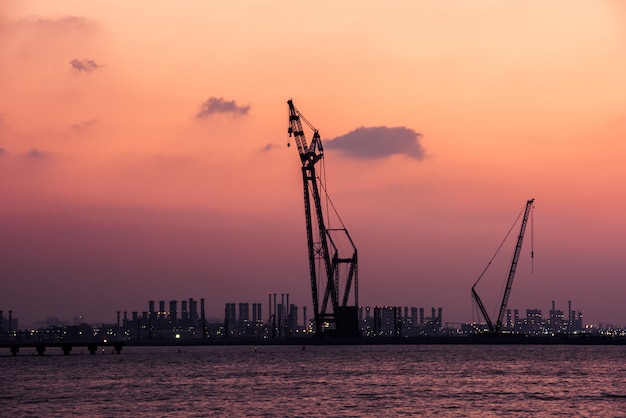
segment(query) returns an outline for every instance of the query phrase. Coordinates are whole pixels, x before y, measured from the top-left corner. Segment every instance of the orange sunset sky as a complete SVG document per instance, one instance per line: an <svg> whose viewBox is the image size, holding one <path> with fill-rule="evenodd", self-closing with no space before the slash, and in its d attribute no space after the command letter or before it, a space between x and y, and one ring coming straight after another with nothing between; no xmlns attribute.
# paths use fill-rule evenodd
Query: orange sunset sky
<svg viewBox="0 0 626 418"><path fill-rule="evenodd" d="M573 309L584 311L584 322L626 325L626 186L626 7L622 1L316 1L167 1L1 0L0 11L0 310L11 310L23 326L51 316L66 320L82 314L87 321L115 322L116 311L145 311L149 300L207 299L207 316L222 317L225 302L261 302L267 317L267 292L289 293L293 304L311 307L300 164L295 146L287 148L288 98L317 127L326 146L325 160L328 191L358 249L361 305L443 307L444 322L465 322L473 319L470 289L528 199L536 198L531 241L528 234L508 305L513 309L538 308L546 318L552 300L565 312L570 299ZM503 250L504 267L478 289L489 311L496 310L514 242ZM529 254L532 240L535 254L532 269Z"/></svg>

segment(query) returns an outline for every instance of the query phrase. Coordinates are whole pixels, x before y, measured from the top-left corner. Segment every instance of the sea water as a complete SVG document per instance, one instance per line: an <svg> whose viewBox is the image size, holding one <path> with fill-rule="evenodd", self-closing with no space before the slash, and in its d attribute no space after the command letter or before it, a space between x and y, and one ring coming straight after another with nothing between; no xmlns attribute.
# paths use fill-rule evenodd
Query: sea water
<svg viewBox="0 0 626 418"><path fill-rule="evenodd" d="M238 417L309 417L322 416L343 417L452 416L456 417L547 416L582 416L597 417L626 416L626 346L474 345L406 345L278 346L254 346L124 347L121 354L113 354L109 348L92 355L75 349L68 357L50 347L44 356L37 356L23 348L16 357L0 352L0 416L12 417L33 416L127 417L134 416L185 417Z"/></svg>

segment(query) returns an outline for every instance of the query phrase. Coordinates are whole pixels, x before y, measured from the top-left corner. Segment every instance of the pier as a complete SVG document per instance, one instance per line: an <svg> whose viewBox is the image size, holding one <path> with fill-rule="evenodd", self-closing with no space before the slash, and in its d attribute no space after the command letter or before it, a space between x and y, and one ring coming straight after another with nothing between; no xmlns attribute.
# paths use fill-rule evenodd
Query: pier
<svg viewBox="0 0 626 418"><path fill-rule="evenodd" d="M85 347L91 355L95 355L98 347L113 347L113 351L117 354L120 354L123 346L123 341L78 341L74 342L66 341L61 342L57 341L7 341L3 342L0 342L0 348L9 348L12 355L16 356L22 348L34 348L37 354L40 356L44 355L47 348L61 348L64 355L69 355L74 347Z"/></svg>

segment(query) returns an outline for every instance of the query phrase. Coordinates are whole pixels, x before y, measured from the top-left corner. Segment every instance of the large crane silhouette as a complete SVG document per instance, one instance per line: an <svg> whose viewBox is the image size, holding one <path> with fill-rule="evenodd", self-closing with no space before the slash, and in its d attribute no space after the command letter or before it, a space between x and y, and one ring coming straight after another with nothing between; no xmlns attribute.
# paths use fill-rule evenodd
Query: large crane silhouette
<svg viewBox="0 0 626 418"><path fill-rule="evenodd" d="M487 312L483 303L475 289L476 286L485 273L487 269L491 264L492 258L485 269L471 288L472 295L486 322L490 332L497 335L501 333L502 323L508 302L521 250L525 232L530 213L533 206L534 199L530 199L526 203L523 214L520 230L517 241L505 288L496 323L494 324ZM534 257L534 253L531 251L531 257ZM498 249L502 248L502 243Z"/></svg>
<svg viewBox="0 0 626 418"><path fill-rule="evenodd" d="M343 224L329 198L323 181L316 171L316 165L323 161L324 151L318 130L309 123L289 99L289 137L294 136L302 165L302 174L304 190L304 200L310 276L316 335L359 336L358 315L358 273L357 250L347 230ZM331 208L341 227L330 229L328 217ZM308 144L302 127L303 120L314 133L310 144ZM355 305L348 305L352 293ZM321 300L319 296L323 292Z"/></svg>

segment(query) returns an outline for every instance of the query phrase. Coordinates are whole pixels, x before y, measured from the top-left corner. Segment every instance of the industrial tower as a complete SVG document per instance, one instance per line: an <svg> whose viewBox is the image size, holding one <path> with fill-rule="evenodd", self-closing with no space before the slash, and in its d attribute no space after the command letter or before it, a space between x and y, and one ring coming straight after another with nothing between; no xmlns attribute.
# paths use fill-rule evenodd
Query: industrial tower
<svg viewBox="0 0 626 418"><path fill-rule="evenodd" d="M294 136L302 165L302 171L309 265L316 335L359 336L358 313L358 275L357 250L347 230L343 224L329 198L323 180L316 171L316 164L320 163L323 173L323 148L319 133L296 108L291 100L289 100L289 136ZM311 143L307 144L301 121L304 121L313 132ZM340 227L330 228L329 209L331 209ZM353 295L354 305L348 305L351 293ZM323 197L320 193L320 187L323 192ZM323 292L321 302L319 296Z"/></svg>
<svg viewBox="0 0 626 418"><path fill-rule="evenodd" d="M519 234L513 256L498 315L497 321L494 325L486 310L482 301L475 290L476 286L491 264L502 245L502 243L482 273L471 288L472 295L486 322L490 332L497 335L501 333L502 324L518 262L521 251L525 231L530 214L533 205L534 199L530 199L526 203L524 210ZM534 257L534 251L531 250L531 257ZM515 223L519 220L519 214Z"/></svg>

